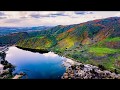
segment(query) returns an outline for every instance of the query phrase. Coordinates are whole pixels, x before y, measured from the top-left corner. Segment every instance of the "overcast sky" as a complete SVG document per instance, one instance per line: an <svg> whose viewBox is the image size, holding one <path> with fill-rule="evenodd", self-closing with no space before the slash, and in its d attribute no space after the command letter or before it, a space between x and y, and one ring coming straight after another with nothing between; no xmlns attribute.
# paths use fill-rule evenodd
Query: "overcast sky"
<svg viewBox="0 0 120 90"><path fill-rule="evenodd" d="M27 26L25 27L34 26L41 26L43 25L48 26L63 25L78 24L82 22L85 22L91 20L104 18L111 17L120 16L120 11L0 11L0 26L6 26L10 27L8 26L15 27L22 27Z"/></svg>

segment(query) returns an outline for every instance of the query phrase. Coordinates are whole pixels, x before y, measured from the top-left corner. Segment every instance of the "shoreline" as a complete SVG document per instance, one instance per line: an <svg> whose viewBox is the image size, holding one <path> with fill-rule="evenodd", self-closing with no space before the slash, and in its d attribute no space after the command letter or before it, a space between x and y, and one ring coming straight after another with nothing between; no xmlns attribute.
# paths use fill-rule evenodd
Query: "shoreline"
<svg viewBox="0 0 120 90"><path fill-rule="evenodd" d="M24 75L22 74L23 75L17 74L19 75L13 75L12 71L13 72L15 68L15 66L10 63L6 60L5 61L6 53L8 50L10 46L8 46L4 48L3 46L3 51L0 52L1 56L0 57L0 79L19 79ZM11 45L14 46L16 45ZM1 50L2 50L2 49L1 48ZM4 55L4 56L3 57L3 55Z"/></svg>
<svg viewBox="0 0 120 90"><path fill-rule="evenodd" d="M64 73L61 77L61 79L120 79L120 74L117 74L113 72L111 72L107 70L100 70L102 69L97 66L89 64L84 64L80 62L76 61L78 60L73 59L61 54L62 55L57 54L60 56L65 58L65 61L64 59L62 64L65 68L66 66L66 71ZM19 79L21 76L22 75L16 75L11 79ZM28 51L30 50L32 49L28 49ZM53 52L56 54L58 53Z"/></svg>
<svg viewBox="0 0 120 90"><path fill-rule="evenodd" d="M15 47L19 48L20 49L21 49L33 52L44 53L48 53L50 51L43 49L39 50L41 49L37 49L25 48L15 45Z"/></svg>
<svg viewBox="0 0 120 90"><path fill-rule="evenodd" d="M96 66L90 64L86 64L80 63L70 59L65 59L67 60L64 60L63 64L66 68L66 71L61 78L62 79L120 79L120 74L117 74L113 72L111 72L107 70L103 70L100 68Z"/></svg>

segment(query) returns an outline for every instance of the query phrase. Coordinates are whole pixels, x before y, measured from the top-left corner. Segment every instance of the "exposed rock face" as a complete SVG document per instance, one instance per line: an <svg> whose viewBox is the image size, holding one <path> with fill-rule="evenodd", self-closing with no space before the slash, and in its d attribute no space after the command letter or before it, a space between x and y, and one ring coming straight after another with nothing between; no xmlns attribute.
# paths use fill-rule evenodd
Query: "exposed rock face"
<svg viewBox="0 0 120 90"><path fill-rule="evenodd" d="M116 42L118 41L114 42L106 42L105 44L107 47L112 48L119 49L120 47L120 41Z"/></svg>
<svg viewBox="0 0 120 90"><path fill-rule="evenodd" d="M82 45L89 44L91 43L91 40L88 35L88 32L84 32L83 36L84 34L83 38L84 36L84 38L82 42Z"/></svg>
<svg viewBox="0 0 120 90"><path fill-rule="evenodd" d="M95 43L101 41L105 39L113 33L114 29L111 27L107 28L105 28L99 31L95 37L93 39L93 43Z"/></svg>
<svg viewBox="0 0 120 90"><path fill-rule="evenodd" d="M111 73L110 71L105 70L101 70L99 67L88 64L84 64L76 62L74 64L72 63L73 64L69 63L72 61L69 61L69 59L64 62L65 63L65 62L70 64L69 65L66 69L66 71L61 78L62 79L120 79L120 74ZM66 64L64 64L66 65L68 64Z"/></svg>

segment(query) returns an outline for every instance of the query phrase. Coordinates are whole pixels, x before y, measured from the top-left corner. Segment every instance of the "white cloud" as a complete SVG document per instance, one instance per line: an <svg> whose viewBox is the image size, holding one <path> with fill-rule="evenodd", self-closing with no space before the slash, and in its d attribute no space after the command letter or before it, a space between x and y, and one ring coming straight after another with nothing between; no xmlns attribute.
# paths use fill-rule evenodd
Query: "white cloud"
<svg viewBox="0 0 120 90"><path fill-rule="evenodd" d="M115 16L120 17L120 12L119 12L115 14Z"/></svg>
<svg viewBox="0 0 120 90"><path fill-rule="evenodd" d="M45 57L57 57L58 55L52 52L50 52L43 54Z"/></svg>
<svg viewBox="0 0 120 90"><path fill-rule="evenodd" d="M116 16L120 16L120 12L116 11L1 11L0 14L0 26L32 26L49 25L62 25L77 24L91 20L104 18Z"/></svg>

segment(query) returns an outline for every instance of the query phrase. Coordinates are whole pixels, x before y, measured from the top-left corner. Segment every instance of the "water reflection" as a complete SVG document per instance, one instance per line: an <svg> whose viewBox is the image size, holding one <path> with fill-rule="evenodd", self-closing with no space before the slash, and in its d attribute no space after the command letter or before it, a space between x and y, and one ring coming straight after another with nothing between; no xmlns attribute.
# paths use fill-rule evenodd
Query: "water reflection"
<svg viewBox="0 0 120 90"><path fill-rule="evenodd" d="M25 72L28 76L29 79L40 79L38 78L42 79L40 78L45 79L59 79L65 71L65 67L62 66L62 62L64 59L65 58L58 56L60 55L55 54L52 52L50 52L42 54L35 52L37 53L35 53L28 51L23 50L16 47L10 47L8 51L5 53L7 53L6 58L6 60L16 66L14 73L20 72L21 71Z"/></svg>

